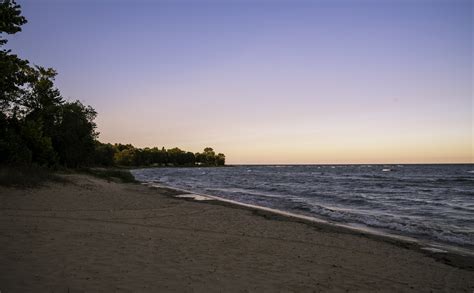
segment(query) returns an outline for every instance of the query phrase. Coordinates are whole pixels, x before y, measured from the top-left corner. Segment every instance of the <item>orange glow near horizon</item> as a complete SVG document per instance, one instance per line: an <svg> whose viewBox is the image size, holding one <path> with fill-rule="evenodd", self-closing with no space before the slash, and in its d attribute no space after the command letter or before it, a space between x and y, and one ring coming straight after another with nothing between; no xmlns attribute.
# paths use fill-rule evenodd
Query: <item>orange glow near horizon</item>
<svg viewBox="0 0 474 293"><path fill-rule="evenodd" d="M138 147L156 146L170 148L175 146L195 152L201 151L205 146L211 146L218 152L226 153L228 164L380 164L401 163L405 164L414 163L473 163L473 143L472 136L464 135L465 131L443 133L440 129L436 133L423 132L415 126L410 130L390 129L380 130L351 128L349 124L344 130L314 131L306 129L298 131L278 125L270 132L268 126L263 125L261 129L255 127L250 131L244 126L240 129L226 131L217 126L195 133L188 133L186 125L171 129L165 140L155 140L156 135L165 137L166 132L156 133L135 132L140 126L129 125L129 132L124 127L119 134L123 136L115 139L111 137L102 140L110 142L131 142ZM132 137L133 141L128 141L125 137Z"/></svg>

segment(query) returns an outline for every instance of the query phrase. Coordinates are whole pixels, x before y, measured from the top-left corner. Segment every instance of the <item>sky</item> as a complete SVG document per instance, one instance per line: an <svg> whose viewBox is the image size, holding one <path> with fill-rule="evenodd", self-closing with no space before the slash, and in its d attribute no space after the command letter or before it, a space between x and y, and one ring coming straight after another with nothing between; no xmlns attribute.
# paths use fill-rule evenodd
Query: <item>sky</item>
<svg viewBox="0 0 474 293"><path fill-rule="evenodd" d="M427 163L473 163L473 2L452 0L341 1L128 1L18 0L28 21L22 32L9 37L8 48L35 64L54 68L58 71L57 86L65 98L89 104L99 112L96 120L101 142L130 143L139 147L152 146L177 147L196 152L208 146L226 154L228 164Z"/></svg>

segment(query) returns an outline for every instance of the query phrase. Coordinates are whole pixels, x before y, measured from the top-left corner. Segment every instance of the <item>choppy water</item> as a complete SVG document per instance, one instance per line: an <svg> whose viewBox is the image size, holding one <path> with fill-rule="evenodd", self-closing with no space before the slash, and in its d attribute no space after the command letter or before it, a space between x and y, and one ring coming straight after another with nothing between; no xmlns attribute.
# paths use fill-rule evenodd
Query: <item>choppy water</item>
<svg viewBox="0 0 474 293"><path fill-rule="evenodd" d="M272 208L354 226L363 226L398 235L403 235L431 241L474 249L474 165L336 165L332 166L326 165L273 165L269 166L234 166L226 168L162 168L133 170L134 177L143 182L154 182L199 193L207 194L250 204Z"/></svg>

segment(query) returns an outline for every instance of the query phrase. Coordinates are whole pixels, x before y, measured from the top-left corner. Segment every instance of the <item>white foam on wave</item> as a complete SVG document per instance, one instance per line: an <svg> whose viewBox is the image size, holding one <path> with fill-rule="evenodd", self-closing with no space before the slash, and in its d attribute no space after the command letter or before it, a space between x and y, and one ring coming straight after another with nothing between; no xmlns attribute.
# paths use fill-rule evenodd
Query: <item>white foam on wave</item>
<svg viewBox="0 0 474 293"><path fill-rule="evenodd" d="M199 201L203 201L214 200L206 196L194 194L179 194L181 195L176 195L173 197L180 198L190 198Z"/></svg>
<svg viewBox="0 0 474 293"><path fill-rule="evenodd" d="M448 251L441 249L433 247L424 247L421 249L426 250L431 252L440 253L447 253Z"/></svg>

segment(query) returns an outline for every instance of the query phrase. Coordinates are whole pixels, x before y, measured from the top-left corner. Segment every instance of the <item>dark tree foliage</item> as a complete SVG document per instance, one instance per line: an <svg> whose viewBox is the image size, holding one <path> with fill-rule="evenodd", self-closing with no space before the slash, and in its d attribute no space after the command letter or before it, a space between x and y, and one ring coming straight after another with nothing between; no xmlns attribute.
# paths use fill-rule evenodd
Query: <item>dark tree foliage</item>
<svg viewBox="0 0 474 293"><path fill-rule="evenodd" d="M206 147L203 153L197 153L196 156L196 162L201 165L208 166L221 166L225 165L225 155L221 153L220 153L216 155L213 149L209 147Z"/></svg>
<svg viewBox="0 0 474 293"><path fill-rule="evenodd" d="M5 34L13 34L21 31L21 26L27 22L25 18L21 14L20 6L13 1L0 1L0 85L0 108L3 112L6 110L18 99L22 92L21 87L26 83L31 80L30 71L31 71L27 60L23 60L19 58L9 50L2 47L8 42L3 36Z"/></svg>
<svg viewBox="0 0 474 293"><path fill-rule="evenodd" d="M184 151L178 148L172 148L167 150L163 148L160 149L156 147L152 148L136 148L129 144L125 145L121 144L114 144L116 145L98 143L97 141L95 151L95 164L103 166L110 166L114 165L121 166L129 166L140 167L153 166L157 167L164 166L225 166L225 156L221 153L215 155L211 148L207 148L209 151L202 153L193 153L188 151ZM199 161L198 158L202 157L204 153L207 156L205 161Z"/></svg>
<svg viewBox="0 0 474 293"><path fill-rule="evenodd" d="M95 164L101 166L107 167L112 166L114 166L114 155L116 151L115 147L111 144L105 144L101 143L97 140L95 143L94 159L93 159Z"/></svg>
<svg viewBox="0 0 474 293"><path fill-rule="evenodd" d="M93 121L97 114L94 109L89 106L85 106L78 101L63 103L60 109L59 120L56 126L53 144L59 155L60 163L67 167L78 167L84 165L88 165L92 163L94 158L95 141L97 135L95 131L96 126Z"/></svg>
<svg viewBox="0 0 474 293"><path fill-rule="evenodd" d="M0 32L2 33L13 34L21 31L21 26L27 22L27 20L21 14L20 6L15 3L15 1L5 0L0 1ZM8 41L1 39L0 44L2 45Z"/></svg>

